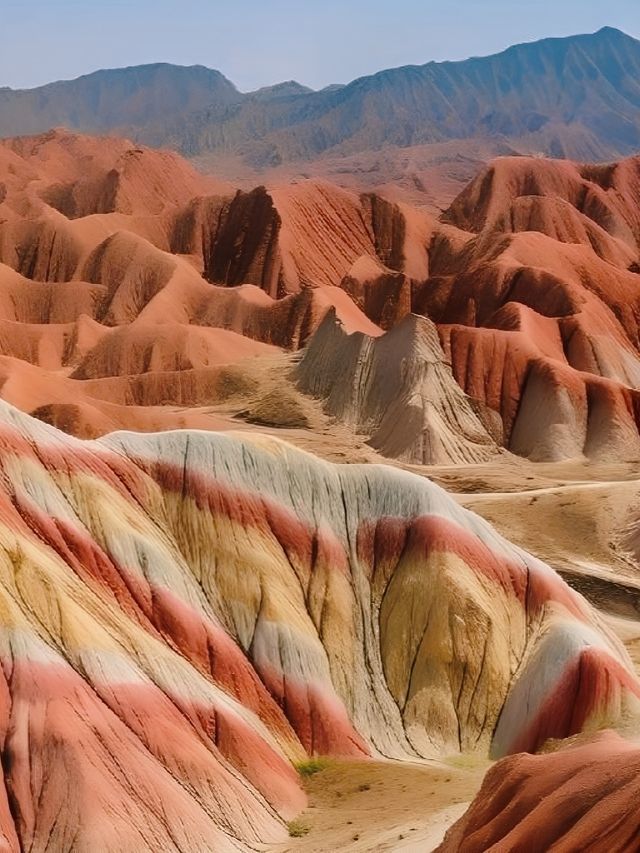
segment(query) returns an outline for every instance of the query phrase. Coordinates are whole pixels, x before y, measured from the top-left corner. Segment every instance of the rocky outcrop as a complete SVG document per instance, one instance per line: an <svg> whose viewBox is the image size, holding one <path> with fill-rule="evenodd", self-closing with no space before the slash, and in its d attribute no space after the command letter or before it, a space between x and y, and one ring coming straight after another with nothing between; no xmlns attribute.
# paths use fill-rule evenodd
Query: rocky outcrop
<svg viewBox="0 0 640 853"><path fill-rule="evenodd" d="M57 131L40 137L4 141L0 148L4 192L0 204L0 320L28 324L23 337L4 323L1 354L92 380L121 369L128 377L143 376L150 364L166 366L150 398L163 400L190 399L195 388L212 389L211 377L187 377L180 388L180 371L210 370L216 360L213 329L221 329L292 351L306 346L332 307L347 331L374 338L401 325L411 313L425 316L437 326L444 359L467 399L459 414L446 414L414 393L420 369L383 371L408 388L393 395L395 417L413 431L414 438L390 439L391 418L361 412L348 421L383 452L414 461L480 458L493 440L514 453L541 461L585 457L604 461L640 459L640 212L640 166L637 157L602 167L523 157L501 157L478 175L439 221L421 210L371 194L358 195L316 180L234 193L199 175L176 157L118 141L91 139ZM266 351L227 335L227 363ZM429 378L433 398L452 400L448 368ZM71 401L49 392L32 400L34 410ZM411 365L433 363L417 349L407 356ZM104 384L107 405L122 397ZM115 352L125 339L135 359ZM416 435L430 435L423 449L413 442ZM419 412L429 409L434 419L429 428ZM134 379L129 387L151 387L151 381ZM111 196L106 188L114 173L118 176ZM441 379L449 390L435 388Z"/></svg>
<svg viewBox="0 0 640 853"><path fill-rule="evenodd" d="M443 347L458 382L467 394L501 415L505 445L516 453L540 460L580 457L636 460L640 455L638 434L640 373L639 337L640 289L635 264L638 257L638 200L640 189L640 168L636 158L601 168L525 158L503 158L490 165L456 200L442 219L474 235L459 249L430 256L430 280L414 288L413 310L428 313L438 324Z"/></svg>
<svg viewBox="0 0 640 853"><path fill-rule="evenodd" d="M425 318L410 314L393 330L378 338L373 338L361 333L348 334L332 312L328 315L303 352L296 373L297 382L302 391L323 400L325 411L367 436L370 445L385 455L405 461L426 464L482 461L498 451L496 446L453 377L442 352L435 326Z"/></svg>
<svg viewBox="0 0 640 853"><path fill-rule="evenodd" d="M279 241L281 220L271 197L263 187L249 192L237 192L232 198L212 197L195 199L179 215L175 224L170 247L172 252L199 255L202 259L204 277L212 283L234 285L249 283L259 286L273 297L281 296L287 284L282 280Z"/></svg>
<svg viewBox="0 0 640 853"><path fill-rule="evenodd" d="M580 850L596 852L624 853L636 849L640 826L636 806L640 776L640 749L609 731L587 742L581 741L552 753L535 756L519 755L504 759L489 771L480 791L466 814L449 831L437 853L482 853L490 849L513 853L523 850L552 850L564 853Z"/></svg>
<svg viewBox="0 0 640 853"><path fill-rule="evenodd" d="M396 272L382 265L377 259L368 256L364 256L356 261L342 281L340 286L363 312L368 317L382 329L388 330L402 320L411 310L411 282L407 275L401 272Z"/></svg>

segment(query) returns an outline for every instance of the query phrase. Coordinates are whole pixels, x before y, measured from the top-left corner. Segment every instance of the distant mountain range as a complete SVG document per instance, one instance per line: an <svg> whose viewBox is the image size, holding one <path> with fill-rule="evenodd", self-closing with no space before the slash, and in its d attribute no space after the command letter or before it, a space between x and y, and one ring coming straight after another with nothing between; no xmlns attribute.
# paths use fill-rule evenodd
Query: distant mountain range
<svg viewBox="0 0 640 853"><path fill-rule="evenodd" d="M219 72L199 66L185 67L161 64L95 72L72 81L55 82L32 90L0 89L0 136L37 133L56 125L92 133L119 133L154 146L171 147L191 157L205 154L230 155L253 168L261 169L328 156L344 157L393 146L406 147L475 139L520 151L585 160L605 160L640 150L640 42L608 26L594 34L550 39L514 46L494 56L397 68L355 80L349 84L313 91L292 81L244 95Z"/></svg>

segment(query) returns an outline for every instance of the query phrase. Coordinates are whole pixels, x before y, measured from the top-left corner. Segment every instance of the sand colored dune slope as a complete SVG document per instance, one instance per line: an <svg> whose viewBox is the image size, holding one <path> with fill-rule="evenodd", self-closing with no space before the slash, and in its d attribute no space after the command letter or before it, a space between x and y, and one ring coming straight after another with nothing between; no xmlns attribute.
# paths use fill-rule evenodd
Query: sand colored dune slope
<svg viewBox="0 0 640 853"><path fill-rule="evenodd" d="M0 526L2 705L0 709L0 746L5 771L0 823L7 849L45 849L48 845L106 849L240 850L285 836L284 822L305 804L292 763L314 753L362 758L375 754L403 758L474 751L498 756L539 747L546 739L636 720L640 711L640 687L623 649L586 602L544 564L509 543L427 480L384 466L332 466L274 439L185 431L148 435L121 432L90 443L70 438L2 403Z"/></svg>

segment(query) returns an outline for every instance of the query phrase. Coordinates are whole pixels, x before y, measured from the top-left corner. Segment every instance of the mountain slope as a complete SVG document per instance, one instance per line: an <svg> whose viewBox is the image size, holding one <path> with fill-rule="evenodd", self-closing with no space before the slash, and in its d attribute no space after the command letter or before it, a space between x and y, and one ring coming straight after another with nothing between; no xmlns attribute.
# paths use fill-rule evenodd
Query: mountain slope
<svg viewBox="0 0 640 853"><path fill-rule="evenodd" d="M219 72L200 66L183 67L160 63L133 67L99 71L68 81L59 81L29 90L14 90L0 87L0 136L37 133L59 126L99 132L123 128L142 131L145 127L216 104L220 107L239 102L241 96L233 85Z"/></svg>
<svg viewBox="0 0 640 853"><path fill-rule="evenodd" d="M311 158L327 151L346 154L393 145L406 146L475 137L507 140L526 149L579 159L598 159L635 151L640 144L640 42L608 27L593 35L548 40L515 46L495 56L388 70L353 82L339 90L289 98L267 105L246 101L223 117L214 113L194 115L187 128L173 128L164 139L153 130L147 140L156 144L168 141L188 154L222 148L240 151L251 162L269 166L286 160Z"/></svg>
<svg viewBox="0 0 640 853"><path fill-rule="evenodd" d="M242 95L220 73L199 67L183 68L164 65L105 71L27 91L0 90L0 134L13 135L41 131L58 124L85 131L120 130L152 145L173 147L189 155L216 152L231 152L253 166L269 167L286 161L312 159L326 152L345 155L393 145L402 147L474 138L493 140L497 147L508 143L520 150L581 159L604 159L631 153L640 146L640 42L614 29L605 28L596 33L514 46L494 56L392 69L314 93L293 82Z"/></svg>

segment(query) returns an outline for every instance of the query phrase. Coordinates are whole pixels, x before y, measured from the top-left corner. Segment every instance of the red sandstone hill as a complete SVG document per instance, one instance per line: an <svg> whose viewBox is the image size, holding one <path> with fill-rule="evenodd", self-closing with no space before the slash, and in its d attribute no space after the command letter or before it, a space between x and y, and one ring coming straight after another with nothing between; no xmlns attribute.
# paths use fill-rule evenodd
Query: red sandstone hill
<svg viewBox="0 0 640 853"><path fill-rule="evenodd" d="M199 174L175 155L135 146L124 140L88 138L58 131L0 143L0 316L5 398L32 411L48 411L90 391L93 406L216 405L228 366L242 364L241 373L251 375L250 362L305 346L331 310L345 330L374 338L397 327L411 312L436 323L444 355L427 391L398 388L394 406L418 404L417 422L432 432L429 406L443 406L451 370L480 421L466 426L485 449L494 442L532 459L640 458L640 158L603 166L581 165L538 158L508 157L495 160L469 184L440 219L412 206L372 194L357 195L319 180L240 192ZM337 407L324 400L325 411L360 411L353 428L367 436L379 429L363 412L355 381ZM16 395L9 378L22 361L47 374L37 393ZM327 377L302 383L295 371L280 367L283 381L310 393L326 384ZM385 370L400 370L403 347L384 344ZM346 348L361 372L375 351L360 344ZM409 322L405 335L425 335L423 328ZM442 428L461 430L451 417ZM126 425L126 409L112 424ZM393 455L390 441L378 448ZM411 352L421 352L417 337Z"/></svg>
<svg viewBox="0 0 640 853"><path fill-rule="evenodd" d="M484 853L489 850L505 853L556 851L562 853L585 851L592 853L626 853L637 849L640 827L637 802L640 791L640 748L609 731L588 741L576 743L550 754L513 756L503 760L490 770L477 797L461 820L450 829L437 853Z"/></svg>

